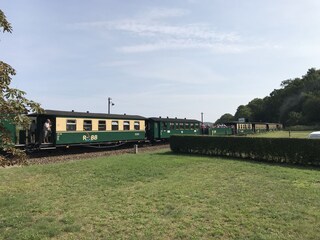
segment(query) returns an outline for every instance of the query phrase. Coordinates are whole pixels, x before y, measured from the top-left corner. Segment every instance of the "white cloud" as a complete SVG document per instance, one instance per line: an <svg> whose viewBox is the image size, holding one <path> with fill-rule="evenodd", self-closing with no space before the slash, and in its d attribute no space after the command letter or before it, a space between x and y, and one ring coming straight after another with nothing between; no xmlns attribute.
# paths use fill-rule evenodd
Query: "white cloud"
<svg viewBox="0 0 320 240"><path fill-rule="evenodd" d="M217 32L213 30L205 24L191 24L180 26L154 22L143 22L135 20L121 20L117 21L102 21L78 24L78 27L94 27L102 29L111 30L122 31L136 34L141 36L160 37L190 39L198 39L209 40L217 42L232 42L239 41L240 37L237 33L231 32Z"/></svg>
<svg viewBox="0 0 320 240"><path fill-rule="evenodd" d="M175 50L198 49L208 50L212 53L229 54L234 54L246 52L263 48L274 49L276 48L266 44L264 40L251 39L247 35L244 39L239 33L232 31L217 31L214 26L204 23L173 24L167 19L171 17L182 17L189 14L189 10L179 9L153 8L155 9L149 9L141 18L141 14L135 18L110 21L97 21L77 24L73 27L84 29L94 29L100 33L111 33L116 38L118 37L117 33L121 34L121 40L115 49L123 53L129 53L150 52L162 50Z"/></svg>
<svg viewBox="0 0 320 240"><path fill-rule="evenodd" d="M148 10L142 17L138 17L131 19L125 19L113 21L99 21L75 24L73 27L83 29L97 29L95 30L102 33L114 31L115 32L131 34L130 35L135 38L127 37L130 39L130 45L124 43L127 41L122 38L121 41L122 46L118 47L117 49L125 53L147 52L165 49L175 50L176 49L212 49L217 52L240 52L247 49L238 45L236 45L242 41L240 35L231 31L227 32L217 31L211 26L204 23L180 24L172 24L165 20L170 17L182 17L188 14L189 11L182 9L166 9L156 8ZM139 41L144 41L144 43L139 43ZM114 33L113 36L118 37ZM131 44L133 41L136 44ZM226 45L225 48L221 46Z"/></svg>
<svg viewBox="0 0 320 240"><path fill-rule="evenodd" d="M163 50L199 49L208 49L215 53L239 53L257 48L257 46L246 45L241 42L241 38L237 33L231 32L218 32L213 30L208 26L204 24L192 24L180 26L151 22L141 22L134 20L123 20L119 21L96 22L86 23L84 25L108 31L114 31L125 32L142 37L141 40L149 42L150 43L141 43L130 45L125 45L117 48L120 52L127 53L149 52Z"/></svg>
<svg viewBox="0 0 320 240"><path fill-rule="evenodd" d="M137 45L125 46L118 48L119 51L126 53L149 52L153 51L166 50L173 50L196 49L205 49L209 50L213 53L240 53L261 48L266 48L263 45L259 46L241 44L223 43L210 43L210 42L187 39L186 40L182 39L178 40L174 39L169 41L161 41L153 43L141 44Z"/></svg>

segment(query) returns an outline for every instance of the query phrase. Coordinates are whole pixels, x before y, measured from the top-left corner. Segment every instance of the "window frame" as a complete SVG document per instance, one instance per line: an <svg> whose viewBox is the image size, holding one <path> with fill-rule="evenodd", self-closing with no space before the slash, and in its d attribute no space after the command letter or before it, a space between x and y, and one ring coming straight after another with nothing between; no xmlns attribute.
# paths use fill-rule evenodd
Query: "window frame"
<svg viewBox="0 0 320 240"><path fill-rule="evenodd" d="M107 124L106 120L98 120L98 131L106 131L107 129ZM105 124L102 123L103 121L104 123Z"/></svg>
<svg viewBox="0 0 320 240"><path fill-rule="evenodd" d="M141 129L140 126L140 121L134 121L134 130L138 130L137 131ZM138 126L138 127L137 128L137 126Z"/></svg>
<svg viewBox="0 0 320 240"><path fill-rule="evenodd" d="M84 120L83 121L83 130L86 131L92 131L92 120L86 119ZM88 123L89 122L91 123Z"/></svg>
<svg viewBox="0 0 320 240"><path fill-rule="evenodd" d="M111 130L114 131L119 131L119 121L115 120L114 119L111 123ZM115 127L116 125L116 129Z"/></svg>
<svg viewBox="0 0 320 240"><path fill-rule="evenodd" d="M76 131L77 129L77 120L75 119L67 119L66 122L66 131Z"/></svg>
<svg viewBox="0 0 320 240"><path fill-rule="evenodd" d="M126 131L130 131L130 121L123 121L123 130Z"/></svg>
<svg viewBox="0 0 320 240"><path fill-rule="evenodd" d="M167 130L168 128L168 122L164 122L166 121L162 122L162 128L163 130Z"/></svg>

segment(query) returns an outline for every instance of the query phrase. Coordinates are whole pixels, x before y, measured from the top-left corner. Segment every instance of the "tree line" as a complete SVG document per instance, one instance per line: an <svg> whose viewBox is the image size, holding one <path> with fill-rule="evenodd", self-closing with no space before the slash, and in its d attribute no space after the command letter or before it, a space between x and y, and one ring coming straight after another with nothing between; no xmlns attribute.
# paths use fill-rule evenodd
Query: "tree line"
<svg viewBox="0 0 320 240"><path fill-rule="evenodd" d="M245 118L252 122L279 122L287 126L305 125L308 126L320 125L320 115L318 111L320 111L320 71L314 68L310 68L305 75L300 78L286 80L281 82L281 88L273 90L270 95L263 98L256 98L252 100L246 105L240 105L237 109L235 114L233 115L229 113L223 114L215 123L220 123L238 120L240 118Z"/></svg>

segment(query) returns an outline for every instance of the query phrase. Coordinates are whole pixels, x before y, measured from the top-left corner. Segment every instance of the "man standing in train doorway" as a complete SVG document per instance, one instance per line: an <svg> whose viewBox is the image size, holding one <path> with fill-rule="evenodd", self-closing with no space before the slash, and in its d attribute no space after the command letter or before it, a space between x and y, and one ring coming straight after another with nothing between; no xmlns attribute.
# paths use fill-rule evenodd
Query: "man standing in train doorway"
<svg viewBox="0 0 320 240"><path fill-rule="evenodd" d="M49 143L49 137L51 133L51 125L52 127L50 119L47 119L45 123L44 124L43 129L44 139L44 143Z"/></svg>

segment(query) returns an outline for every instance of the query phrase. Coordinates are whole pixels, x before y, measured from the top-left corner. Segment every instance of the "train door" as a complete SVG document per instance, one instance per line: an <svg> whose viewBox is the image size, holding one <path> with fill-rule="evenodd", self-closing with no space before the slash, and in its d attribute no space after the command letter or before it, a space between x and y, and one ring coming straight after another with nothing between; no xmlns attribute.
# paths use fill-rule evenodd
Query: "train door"
<svg viewBox="0 0 320 240"><path fill-rule="evenodd" d="M39 116L37 120L37 131L36 138L39 144L55 144L56 142L56 118L52 116Z"/></svg>
<svg viewBox="0 0 320 240"><path fill-rule="evenodd" d="M160 122L154 122L154 125L153 128L154 126L153 133L155 139L159 139L160 137Z"/></svg>
<svg viewBox="0 0 320 240"><path fill-rule="evenodd" d="M37 141L37 117L29 117L29 118L31 122L29 126L28 133L28 143L31 144L35 144Z"/></svg>
<svg viewBox="0 0 320 240"><path fill-rule="evenodd" d="M56 143L56 117L52 117L50 118L51 122L51 131L49 139L49 142L55 145Z"/></svg>

